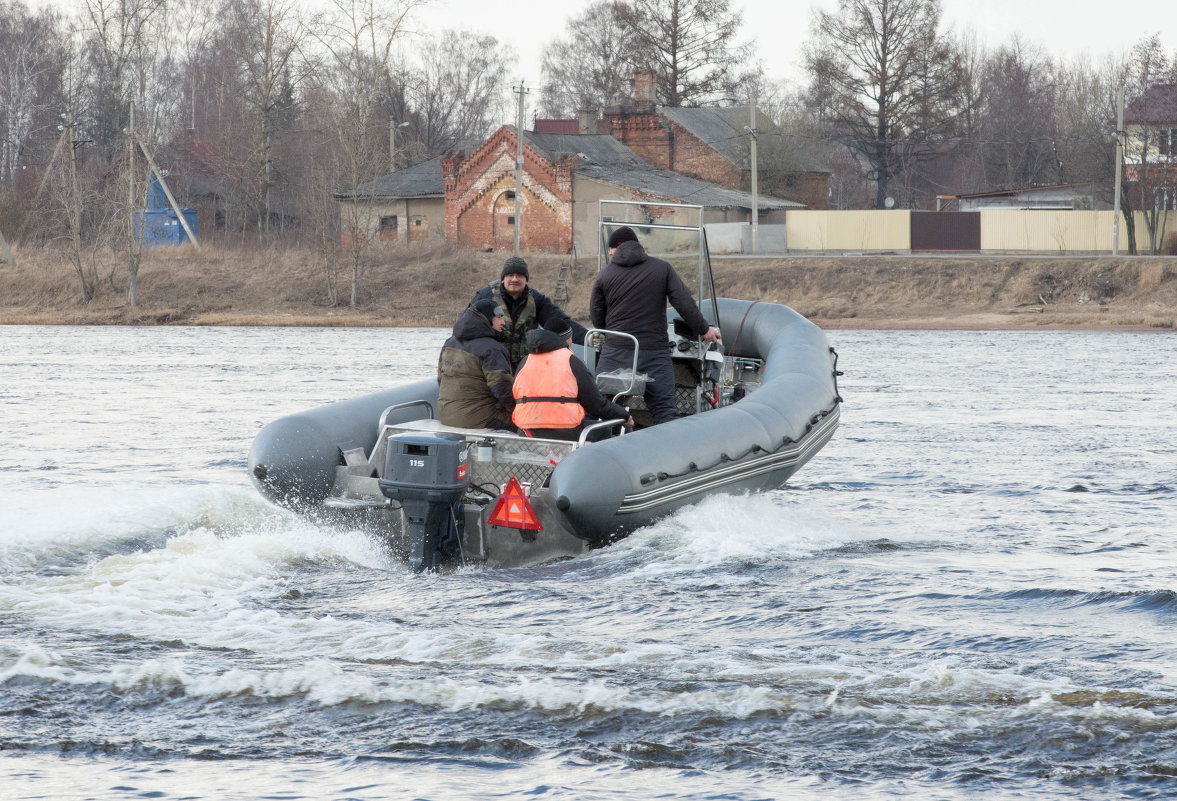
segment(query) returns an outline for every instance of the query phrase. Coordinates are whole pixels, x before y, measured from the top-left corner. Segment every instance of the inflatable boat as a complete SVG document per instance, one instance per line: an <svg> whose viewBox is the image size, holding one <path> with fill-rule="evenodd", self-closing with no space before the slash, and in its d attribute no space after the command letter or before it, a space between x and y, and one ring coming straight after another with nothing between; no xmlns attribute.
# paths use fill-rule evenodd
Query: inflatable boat
<svg viewBox="0 0 1177 801"><path fill-rule="evenodd" d="M262 428L248 456L251 477L261 492L275 503L320 518L373 529L417 571L470 562L504 566L538 563L603 546L710 494L768 491L779 487L827 443L838 426L841 400L837 386L837 357L821 329L785 305L714 297L704 229L662 220L663 230L651 223L641 229L642 242L669 228L671 243L698 236L698 300L705 317L723 331L723 343L704 343L667 309L668 332L675 374L679 419L643 428L642 376L631 370L596 376L601 389L629 408L638 427L592 443L588 430L576 441L534 438L498 430L454 428L438 421L438 382L431 379L281 418ZM591 329L574 351L592 368L605 332ZM681 244L664 252L680 259L677 269L683 276L696 257L683 258ZM602 235L627 222L607 214ZM623 421L604 421L597 425L618 430Z"/></svg>

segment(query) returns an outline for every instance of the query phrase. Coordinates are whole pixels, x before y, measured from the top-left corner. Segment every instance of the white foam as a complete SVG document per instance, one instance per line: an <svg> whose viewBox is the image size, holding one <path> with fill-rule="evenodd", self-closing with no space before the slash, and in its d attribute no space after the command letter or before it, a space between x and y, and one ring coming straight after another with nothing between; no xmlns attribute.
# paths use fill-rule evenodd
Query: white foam
<svg viewBox="0 0 1177 801"><path fill-rule="evenodd" d="M879 683L874 692L790 688L778 685L725 684L716 688L636 690L598 679L522 678L506 682L443 675L428 679L383 677L346 669L336 662L320 659L283 670L231 669L221 673L194 674L179 660L154 660L104 671L88 671L57 664L52 657L32 650L0 673L0 683L16 676L30 676L72 685L106 685L117 691L183 691L187 696L200 698L251 697L270 699L301 698L326 707L348 703L407 704L456 711L525 709L579 717L596 713L638 712L670 718L715 715L737 720L764 713L800 717L833 716L867 727L912 726L954 733L1022 719L1050 718L1080 731L1090 728L1092 736L1105 727L1152 731L1177 729L1177 715L1163 715L1131 705L1119 706L1098 700L1081 704L1064 702L1061 689L1035 696L1027 685L1008 695L1010 688L986 698L951 695L892 697L881 689L894 683L895 675ZM988 677L993 686L1008 684L1009 679Z"/></svg>
<svg viewBox="0 0 1177 801"><path fill-rule="evenodd" d="M293 516L270 505L246 488L211 485L193 485L182 487L140 487L117 491L85 487L56 491L50 496L23 496L18 503L0 504L0 567L12 570L90 550L101 550L113 543L193 527L206 527L216 530L236 530L273 524L278 520L292 520Z"/></svg>
<svg viewBox="0 0 1177 801"><path fill-rule="evenodd" d="M672 574L708 573L718 566L730 563L793 561L850 543L879 538L877 530L867 533L848 521L827 514L815 515L779 493L757 493L734 496L722 495L709 497L698 503L679 510L673 515L641 530L609 548L606 557L630 563L629 569L615 579L623 582ZM732 574L722 578L736 582L744 581L739 574ZM713 574L706 579L710 582L721 579Z"/></svg>

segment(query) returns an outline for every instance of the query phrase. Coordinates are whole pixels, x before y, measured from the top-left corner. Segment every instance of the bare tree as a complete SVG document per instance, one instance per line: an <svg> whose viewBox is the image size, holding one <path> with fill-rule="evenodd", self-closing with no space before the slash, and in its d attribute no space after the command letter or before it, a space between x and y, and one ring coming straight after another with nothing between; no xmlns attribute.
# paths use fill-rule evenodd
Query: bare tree
<svg viewBox="0 0 1177 801"><path fill-rule="evenodd" d="M77 127L69 116L63 114L58 141L38 191L38 198L45 189L54 211L60 211L64 219L68 258L76 270L82 303L88 303L95 295L97 282L88 277L82 261L83 198L78 172L78 149L84 144L84 140L78 138Z"/></svg>
<svg viewBox="0 0 1177 801"><path fill-rule="evenodd" d="M953 102L955 112L954 141L946 180L951 193L979 192L988 188L983 167L982 129L989 88L985 78L985 71L990 55L973 32L966 32L953 42L953 62L956 70L955 95Z"/></svg>
<svg viewBox="0 0 1177 801"><path fill-rule="evenodd" d="M634 43L628 54L633 68L653 68L660 101L665 105L674 107L700 104L737 95L736 72L751 54L751 43L736 43L742 20L740 12L732 9L729 0L632 0L629 4L617 3L614 8L619 20L633 32Z"/></svg>
<svg viewBox="0 0 1177 801"><path fill-rule="evenodd" d="M0 52L5 56L0 61L0 184L12 184L19 170L28 165L28 157L33 145L33 134L38 127L47 128L62 107L61 94L61 65L64 60L64 36L58 15L48 10L32 13L20 2L0 2Z"/></svg>
<svg viewBox="0 0 1177 801"><path fill-rule="evenodd" d="M1059 158L1056 152L1055 95L1058 87L1053 64L1038 47L1029 44L1018 34L994 53L985 71L988 94L985 115L983 152L985 172L989 185L1004 188L1017 188L1056 183L1060 180Z"/></svg>
<svg viewBox="0 0 1177 801"><path fill-rule="evenodd" d="M346 244L351 263L350 306L356 306L370 237L376 231L374 202L375 180L388 171L391 157L390 127L400 122L390 120L379 102L392 93L394 49L402 36L407 15L419 4L414 0L378 6L374 0L336 0L334 9L317 18L311 29L325 56L321 68L314 72L314 86L334 140L337 168L334 173L341 196L347 198ZM328 298L337 299L333 257L327 257Z"/></svg>
<svg viewBox="0 0 1177 801"><path fill-rule="evenodd" d="M104 179L94 184L94 203L87 208L92 220L90 242L114 244L114 230L122 230L126 250L128 277L127 296L131 308L138 304L138 274L143 246L141 232L136 230L136 210L142 208L147 194L136 152L138 146L133 109L137 107L146 113L146 124L139 126L153 134L161 113L174 117L173 93L162 88L172 83L159 42L167 28L167 9L162 0L85 0L82 29L91 70L84 83L89 134L107 163L121 161L124 191L113 191Z"/></svg>
<svg viewBox="0 0 1177 801"><path fill-rule="evenodd" d="M87 130L104 156L110 161L120 151L124 141L123 132L127 125L130 100L135 99L144 100L149 63L152 59L152 43L148 35L152 24L164 15L163 0L84 0L83 31L87 44L88 58L91 67L84 85L87 92L85 107L88 111Z"/></svg>
<svg viewBox="0 0 1177 801"><path fill-rule="evenodd" d="M814 197L805 194L807 187L798 183L798 178L806 173L831 171L837 149L823 134L817 120L810 114L800 93L783 82L768 81L761 76L754 84L755 94L749 99L755 102L758 114L757 135L759 187L767 194L807 203L814 202ZM844 201L844 197L826 199L838 203Z"/></svg>
<svg viewBox="0 0 1177 801"><path fill-rule="evenodd" d="M256 205L258 231L269 232L272 207L271 189L275 181L274 148L282 117L294 103L295 58L302 33L302 23L293 0L227 0L222 15L229 21L224 41L235 59L244 98L252 109L257 123L251 150L256 182L253 194Z"/></svg>
<svg viewBox="0 0 1177 801"><path fill-rule="evenodd" d="M257 173L258 120L255 107L247 98L247 71L242 68L237 54L226 42L230 34L216 13L221 0L200 0L183 8L184 14L174 19L171 41L178 47L175 57L177 77L174 89L181 103L170 141L172 154L180 173L172 184L196 204L202 219L219 224L223 244L228 245L238 236L244 239L248 231L258 228Z"/></svg>
<svg viewBox="0 0 1177 801"><path fill-rule="evenodd" d="M944 52L944 46L939 32L940 0L839 0L837 13L815 12L812 40L806 46L805 60L812 86L810 96L823 95L821 113L828 119L830 132L870 166L876 186L876 207L884 208L892 178L902 167L903 159L918 148L926 147L943 125L936 115L957 113L944 98L956 90L951 72L933 71L924 54Z"/></svg>
<svg viewBox="0 0 1177 801"><path fill-rule="evenodd" d="M448 29L425 46L419 57L419 67L411 79L408 94L418 138L428 156L437 156L462 141L486 136L501 112L508 87L508 72L514 61L513 55L492 36L459 29Z"/></svg>
<svg viewBox="0 0 1177 801"><path fill-rule="evenodd" d="M541 113L553 117L569 117L583 110L594 109L618 102L626 94L633 74L632 53L637 46L637 37L631 26L621 23L612 0L597 0L587 7L584 12L568 21L563 36L553 40L545 48L542 59L542 82L539 106Z"/></svg>
<svg viewBox="0 0 1177 801"><path fill-rule="evenodd" d="M1117 74L1123 73L1113 62L1097 67L1084 57L1057 65L1058 89L1055 95L1058 136L1058 150L1062 179L1068 183L1095 182L1111 186L1114 169L1114 148L1109 136L1115 130ZM1105 198L1111 200L1110 191Z"/></svg>

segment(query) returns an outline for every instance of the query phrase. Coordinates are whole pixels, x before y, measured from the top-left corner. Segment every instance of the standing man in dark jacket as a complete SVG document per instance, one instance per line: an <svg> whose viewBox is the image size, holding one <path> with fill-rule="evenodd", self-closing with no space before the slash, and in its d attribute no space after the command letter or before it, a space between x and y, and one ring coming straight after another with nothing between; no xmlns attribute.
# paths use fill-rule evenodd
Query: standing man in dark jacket
<svg viewBox="0 0 1177 801"><path fill-rule="evenodd" d="M462 313L453 328L453 335L443 344L438 363L439 397L439 417L443 424L461 427L515 430L510 421L514 406L512 390L513 374L507 349L497 337L504 325L506 312L489 299L477 300Z"/></svg>
<svg viewBox="0 0 1177 801"><path fill-rule="evenodd" d="M570 319L560 307L543 294L529 287L529 274L527 262L519 256L512 256L505 261L500 279L479 290L473 300L491 299L506 310L507 318L501 337L510 352L512 369L516 369L526 354L526 337L529 332L537 329L554 319L578 329L577 335L582 342L585 329Z"/></svg>
<svg viewBox="0 0 1177 801"><path fill-rule="evenodd" d="M596 386L592 373L584 363L571 352L572 330L558 321L550 321L543 328L530 332L526 340L529 353L519 368L514 384L515 406L513 421L524 433L535 437L570 440L577 440L586 425L602 420L625 420L624 425L632 427L634 422L625 408L605 398ZM603 427L590 433L589 440L594 441L608 436L611 430Z"/></svg>
<svg viewBox="0 0 1177 801"><path fill-rule="evenodd" d="M668 301L690 327L707 343L720 340L720 331L707 323L687 287L668 262L647 255L630 227L620 227L608 239L611 260L599 273L593 285L590 302L590 314L595 327L620 331L636 336L639 348L637 369L649 376L644 397L655 424L678 418L675 396L675 380L667 330L666 307ZM614 337L606 339L597 367L597 373L633 366L633 349L631 340Z"/></svg>

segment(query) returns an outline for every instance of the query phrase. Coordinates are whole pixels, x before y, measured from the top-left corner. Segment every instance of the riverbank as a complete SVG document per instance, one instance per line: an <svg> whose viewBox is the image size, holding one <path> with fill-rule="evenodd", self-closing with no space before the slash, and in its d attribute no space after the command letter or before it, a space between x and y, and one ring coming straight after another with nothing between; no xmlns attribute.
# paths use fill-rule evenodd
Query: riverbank
<svg viewBox="0 0 1177 801"><path fill-rule="evenodd" d="M83 304L78 274L63 253L48 250L16 251L16 266L0 263L0 324L94 325L431 326L449 326L477 288L498 277L504 255L434 244L372 249L362 270L355 306L350 306L351 266L331 263L306 249L224 250L158 249L146 253L139 272L139 303L133 308L127 302L127 270L120 254L90 255L87 260L87 280L96 290L95 298ZM1173 330L1177 324L1177 257L1070 257L898 255L852 256L714 259L713 270L718 295L784 303L826 328L928 329L1062 329ZM583 259L573 267L565 309L577 319L586 320L596 260ZM527 253L533 288L552 295L567 257Z"/></svg>

